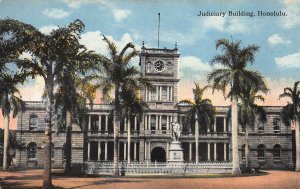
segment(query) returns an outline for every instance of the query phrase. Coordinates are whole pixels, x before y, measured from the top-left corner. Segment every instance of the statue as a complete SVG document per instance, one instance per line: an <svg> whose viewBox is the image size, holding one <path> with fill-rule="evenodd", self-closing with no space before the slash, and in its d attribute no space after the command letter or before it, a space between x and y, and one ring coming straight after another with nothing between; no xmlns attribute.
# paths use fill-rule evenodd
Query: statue
<svg viewBox="0 0 300 189"><path fill-rule="evenodd" d="M181 134L182 128L182 126L178 123L174 122L176 123L172 123L173 133L174 138L173 139L174 141L178 141Z"/></svg>

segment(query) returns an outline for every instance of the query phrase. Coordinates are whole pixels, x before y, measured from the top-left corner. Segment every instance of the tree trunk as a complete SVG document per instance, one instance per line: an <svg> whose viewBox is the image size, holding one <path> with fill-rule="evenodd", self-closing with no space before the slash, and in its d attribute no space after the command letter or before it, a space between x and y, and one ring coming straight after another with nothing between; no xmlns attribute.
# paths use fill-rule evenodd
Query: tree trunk
<svg viewBox="0 0 300 189"><path fill-rule="evenodd" d="M119 137L120 119L121 114L120 116L121 111L120 108L119 91L120 87L119 85L116 85L115 94L115 102L114 119L114 155L113 162L114 160L113 175L115 176L119 176L119 150L118 145L119 141Z"/></svg>
<svg viewBox="0 0 300 189"><path fill-rule="evenodd" d="M249 132L248 134L248 129L246 126L245 131L245 138L246 142L245 147L245 153L246 163L246 167L249 167L249 145L248 136Z"/></svg>
<svg viewBox="0 0 300 189"><path fill-rule="evenodd" d="M67 111L66 116L66 126L67 124L66 133L66 159L65 170L65 174L69 175L71 172L71 163L72 151L71 136L72 120L72 115L70 111Z"/></svg>
<svg viewBox="0 0 300 189"><path fill-rule="evenodd" d="M8 170L9 166L10 161L9 163L8 161L9 151L8 147L9 145L9 124L10 120L9 115L5 115L4 118L5 122L4 137L4 144L3 161L3 170Z"/></svg>
<svg viewBox="0 0 300 189"><path fill-rule="evenodd" d="M128 139L127 152L127 156L128 160L127 158L128 164L130 164L131 158L130 154L131 152L131 148L130 150L131 144L131 132L130 117L127 121L127 135Z"/></svg>
<svg viewBox="0 0 300 189"><path fill-rule="evenodd" d="M241 174L239 163L238 143L238 111L237 102L237 98L235 95L232 100L232 110L231 114L232 122L232 161L233 163L232 174L235 175Z"/></svg>
<svg viewBox="0 0 300 189"><path fill-rule="evenodd" d="M198 121L197 114L195 114L195 149L196 147L195 152L196 150L195 157L195 162L198 163L199 161L199 126Z"/></svg>
<svg viewBox="0 0 300 189"><path fill-rule="evenodd" d="M296 150L296 164L295 171L299 172L300 170L300 142L299 129L300 125L299 127L300 122L299 121L299 117L296 116L295 125L295 134Z"/></svg>
<svg viewBox="0 0 300 189"><path fill-rule="evenodd" d="M53 187L52 183L51 172L51 152L52 134L51 130L52 126L52 122L53 104L53 81L52 72L52 68L53 67L49 68L47 76L48 76L46 80L45 78L46 92L46 116L45 120L46 124L45 133L45 137L44 157L44 161L43 180L43 184L42 188L45 189L49 189Z"/></svg>

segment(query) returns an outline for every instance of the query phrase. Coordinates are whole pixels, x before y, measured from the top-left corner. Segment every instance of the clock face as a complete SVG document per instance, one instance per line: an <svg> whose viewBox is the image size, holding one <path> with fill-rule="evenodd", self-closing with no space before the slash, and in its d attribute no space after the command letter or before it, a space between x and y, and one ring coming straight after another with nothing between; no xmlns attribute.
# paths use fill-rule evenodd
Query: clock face
<svg viewBox="0 0 300 189"><path fill-rule="evenodd" d="M164 70L165 67L163 62L162 61L158 61L156 62L155 62L154 66L156 71L160 72Z"/></svg>

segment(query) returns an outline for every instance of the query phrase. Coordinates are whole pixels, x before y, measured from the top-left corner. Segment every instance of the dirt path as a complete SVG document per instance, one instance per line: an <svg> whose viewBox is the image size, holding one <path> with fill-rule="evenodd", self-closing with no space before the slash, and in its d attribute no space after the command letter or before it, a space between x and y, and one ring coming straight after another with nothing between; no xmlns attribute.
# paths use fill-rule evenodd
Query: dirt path
<svg viewBox="0 0 300 189"><path fill-rule="evenodd" d="M176 178L172 179L168 178L111 178L107 177L101 178L77 178L61 177L53 176L53 183L54 185L66 188L74 188L90 189L94 188L101 189L132 189L136 188L141 189L192 189L209 189L222 188L234 189L238 188L247 189L300 189L300 172L282 171L268 171L268 175L233 178ZM0 176L5 182L13 186L18 186L22 187L29 186L41 186L41 176L42 170L26 170L28 171L6 172L0 172Z"/></svg>

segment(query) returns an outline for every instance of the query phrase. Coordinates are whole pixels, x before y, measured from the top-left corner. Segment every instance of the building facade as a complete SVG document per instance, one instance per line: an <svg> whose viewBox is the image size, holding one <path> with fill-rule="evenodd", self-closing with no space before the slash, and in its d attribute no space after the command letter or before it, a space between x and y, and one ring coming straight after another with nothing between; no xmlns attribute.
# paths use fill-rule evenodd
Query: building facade
<svg viewBox="0 0 300 189"><path fill-rule="evenodd" d="M196 140L194 127L187 125L183 120L190 107L185 104L178 103L179 61L179 55L177 47L173 49L159 49L147 48L143 46L140 53L140 67L142 76L148 78L155 90L143 89L140 93L149 106L142 119L133 116L128 119L124 118L121 122L119 137L119 161L136 162L167 162L169 147L172 140L172 122L177 122L184 126L180 140L182 144L184 155L184 161L189 162L231 162L231 125L227 124L226 117L229 106L218 106L215 118L215 124L211 127L200 128L198 140ZM293 161L292 134L291 128L284 125L281 120L280 113L281 107L264 107L267 113L267 123L257 122L256 127L249 131L248 141L245 138L245 132L239 125L239 145L240 163L245 165L245 148L247 143L250 149L249 158L252 165L261 165L265 168L291 169L294 165ZM108 104L94 104L90 106L83 125L73 125L72 132L72 163L80 165L85 162L98 161L113 161L113 106ZM45 108L41 102L28 102L26 111L18 115L17 136L27 146L16 153L16 165L28 167L41 167L43 163L44 134L45 124ZM65 132L53 132L52 161L54 167L62 167L65 161L64 150ZM196 155L196 146L200 154ZM54 125L53 131L57 130ZM198 141L198 145L194 142Z"/></svg>

